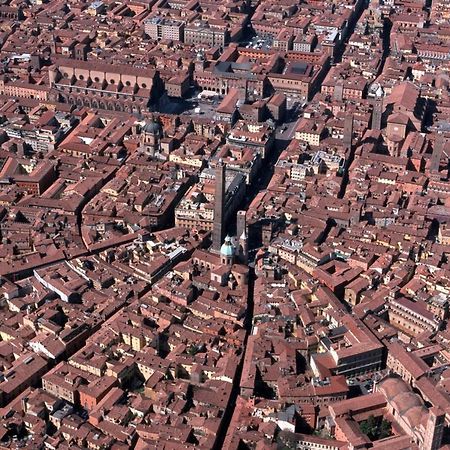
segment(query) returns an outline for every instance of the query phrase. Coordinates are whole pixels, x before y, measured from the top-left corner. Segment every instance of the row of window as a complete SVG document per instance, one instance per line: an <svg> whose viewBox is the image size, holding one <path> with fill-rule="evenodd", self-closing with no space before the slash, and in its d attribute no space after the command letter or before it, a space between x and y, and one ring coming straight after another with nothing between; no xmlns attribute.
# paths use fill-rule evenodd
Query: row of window
<svg viewBox="0 0 450 450"><path fill-rule="evenodd" d="M97 83L102 82L105 80L100 80L100 78L98 77L94 77L93 81ZM81 73L78 77L78 80L82 81L85 80L84 74L83 76ZM144 89L148 88L147 87L147 84L145 83L143 83L139 86ZM125 86L129 87L132 85L130 81L126 81L125 84ZM63 77L67 79L69 78L69 75L66 71L63 75ZM109 84L114 84L117 82L113 79L110 79ZM134 83L137 84L139 83Z"/></svg>

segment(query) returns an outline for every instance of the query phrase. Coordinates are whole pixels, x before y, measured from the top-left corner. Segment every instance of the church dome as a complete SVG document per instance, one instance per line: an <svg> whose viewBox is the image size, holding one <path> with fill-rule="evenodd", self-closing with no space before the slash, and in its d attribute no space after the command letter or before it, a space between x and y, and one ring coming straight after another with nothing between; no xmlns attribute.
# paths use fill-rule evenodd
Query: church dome
<svg viewBox="0 0 450 450"><path fill-rule="evenodd" d="M232 257L234 254L234 247L233 249L232 241L230 236L226 236L225 241L221 247L221 248L220 252L222 256L227 257Z"/></svg>
<svg viewBox="0 0 450 450"><path fill-rule="evenodd" d="M146 133L154 134L158 134L160 132L161 128L161 126L156 122L152 120L145 123L145 124L143 127L143 131Z"/></svg>

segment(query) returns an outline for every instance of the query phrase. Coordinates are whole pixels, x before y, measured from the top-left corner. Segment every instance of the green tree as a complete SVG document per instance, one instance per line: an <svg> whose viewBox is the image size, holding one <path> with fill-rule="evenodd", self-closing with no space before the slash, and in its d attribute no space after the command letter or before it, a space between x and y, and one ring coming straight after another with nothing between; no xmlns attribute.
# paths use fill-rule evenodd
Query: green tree
<svg viewBox="0 0 450 450"><path fill-rule="evenodd" d="M384 419L380 420L371 415L368 419L360 423L360 431L368 436L369 439L373 441L385 438L391 435L391 426L390 422Z"/></svg>
<svg viewBox="0 0 450 450"><path fill-rule="evenodd" d="M361 432L365 434L370 438L368 439L374 440L377 430L377 422L376 418L372 415L370 415L368 419L365 421L361 422L360 427Z"/></svg>
<svg viewBox="0 0 450 450"><path fill-rule="evenodd" d="M187 351L189 355L194 356L198 353L199 350L197 346L193 344L193 345L190 346Z"/></svg>
<svg viewBox="0 0 450 450"><path fill-rule="evenodd" d="M384 419L383 419L379 428L379 433L378 439L383 439L391 435L392 428L391 427L391 423L388 421Z"/></svg>

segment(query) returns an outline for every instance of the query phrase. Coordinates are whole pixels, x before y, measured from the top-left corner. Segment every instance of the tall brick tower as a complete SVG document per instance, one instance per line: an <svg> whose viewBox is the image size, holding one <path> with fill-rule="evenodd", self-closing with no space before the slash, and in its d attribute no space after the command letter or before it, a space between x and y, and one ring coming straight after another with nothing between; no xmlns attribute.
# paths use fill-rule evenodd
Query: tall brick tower
<svg viewBox="0 0 450 450"><path fill-rule="evenodd" d="M215 170L215 196L214 203L215 201L212 241L212 251L219 253L224 237L224 210L225 196L226 166L220 158Z"/></svg>
<svg viewBox="0 0 450 450"><path fill-rule="evenodd" d="M246 211L240 210L237 212L236 225L236 234L237 238L241 238L240 237L243 233L247 234L246 215Z"/></svg>
<svg viewBox="0 0 450 450"><path fill-rule="evenodd" d="M383 105L383 98L377 96L373 102L372 111L371 129L374 130L381 130L382 123Z"/></svg>
<svg viewBox="0 0 450 450"><path fill-rule="evenodd" d="M445 414L438 407L434 407L429 410L429 414L426 426L423 445L423 450L436 450L440 448L442 440L443 435L443 431L445 423Z"/></svg>
<svg viewBox="0 0 450 450"><path fill-rule="evenodd" d="M237 232L236 235L239 241L239 255L241 263L247 264L248 260L248 240L246 218L246 211L241 210L237 212L236 229Z"/></svg>
<svg viewBox="0 0 450 450"><path fill-rule="evenodd" d="M352 147L353 135L353 114L349 114L351 115L346 116L344 124L344 133L343 142L346 153L348 155Z"/></svg>

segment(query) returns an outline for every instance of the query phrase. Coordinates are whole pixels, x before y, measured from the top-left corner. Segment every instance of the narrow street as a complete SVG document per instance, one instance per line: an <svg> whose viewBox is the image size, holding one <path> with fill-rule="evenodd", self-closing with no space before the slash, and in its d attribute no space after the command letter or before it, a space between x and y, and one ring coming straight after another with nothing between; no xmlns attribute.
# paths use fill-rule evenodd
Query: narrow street
<svg viewBox="0 0 450 450"><path fill-rule="evenodd" d="M240 393L240 387L242 376L242 370L246 354L248 338L252 330L253 321L254 299L254 285L256 277L253 269L251 267L249 276L248 293L248 301L246 315L244 323L245 331L245 335L241 360L237 368L229 401L222 420L220 432L218 434L213 450L218 450L222 449L226 436L229 431L230 424L233 416L237 400Z"/></svg>

